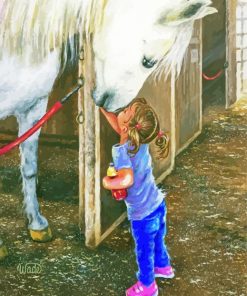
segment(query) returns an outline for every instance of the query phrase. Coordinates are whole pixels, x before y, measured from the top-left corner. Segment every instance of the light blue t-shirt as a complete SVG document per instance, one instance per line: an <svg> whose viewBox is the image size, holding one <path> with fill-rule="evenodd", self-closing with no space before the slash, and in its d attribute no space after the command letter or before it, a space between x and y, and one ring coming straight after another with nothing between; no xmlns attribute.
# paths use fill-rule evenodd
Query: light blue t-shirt
<svg viewBox="0 0 247 296"><path fill-rule="evenodd" d="M125 168L130 168L133 170L134 178L134 183L128 190L128 195L125 201L127 208L128 220L140 220L144 218L156 210L161 203L165 196L165 194L156 185L152 170L152 161L151 156L149 152L149 144L142 144L139 150L136 155L132 155L128 153L129 147L129 142L126 142L124 145L117 144L112 147L112 155L115 168L118 170Z"/></svg>

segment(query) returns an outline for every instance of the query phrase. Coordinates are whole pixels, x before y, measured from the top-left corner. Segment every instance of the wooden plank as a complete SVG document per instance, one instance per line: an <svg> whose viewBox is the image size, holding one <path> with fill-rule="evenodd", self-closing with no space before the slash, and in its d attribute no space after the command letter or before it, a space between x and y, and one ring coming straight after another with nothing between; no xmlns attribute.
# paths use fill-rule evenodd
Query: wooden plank
<svg viewBox="0 0 247 296"><path fill-rule="evenodd" d="M94 248L98 243L100 236L100 229L99 212L100 214L99 201L100 197L99 194L100 190L99 181L100 160L99 153L99 147L100 143L99 138L99 116L98 111L91 96L91 93L94 86L94 76L93 53L90 41L84 43L85 64L84 71L85 82L84 87L84 114L85 118L84 127L84 142L85 144L84 153L85 173L84 171L85 199L85 243L87 247Z"/></svg>
<svg viewBox="0 0 247 296"><path fill-rule="evenodd" d="M127 212L125 211L105 232L101 235L100 240L97 241L97 245L98 245L112 233L116 228L118 226L125 220L127 216Z"/></svg>
<svg viewBox="0 0 247 296"><path fill-rule="evenodd" d="M151 105L155 110L159 117L160 122L160 126L163 131L169 132L171 138L174 136L173 124L174 108L173 96L172 79L170 76L166 81L164 74L159 80L160 81L155 81L153 76L150 76L143 86L138 95L138 97L144 97ZM150 152L153 157L154 175L156 179L160 182L164 179L166 175L170 173L173 168L174 162L174 142L172 139L171 142L170 151L168 157L164 160L159 160L154 157L155 147L152 143L150 146Z"/></svg>
<svg viewBox="0 0 247 296"><path fill-rule="evenodd" d="M176 156L180 153L201 133L202 125L202 26L201 20L195 23L194 36L193 38L198 40L197 44L194 42L190 44L186 58L179 78L176 83L176 95L175 93L176 101Z"/></svg>
<svg viewBox="0 0 247 296"><path fill-rule="evenodd" d="M100 212L101 218L101 232L105 234L110 233L114 228L116 226L115 221L118 220L121 215L126 211L126 207L124 202L117 202L114 200L110 191L103 188L102 185L100 194L101 196L101 214ZM101 181L105 175L110 162L112 162L112 146L119 142L119 136L113 130L103 115L102 114L100 119L101 123L100 135L101 143L100 152L101 164L100 166L101 170L100 177Z"/></svg>
<svg viewBox="0 0 247 296"><path fill-rule="evenodd" d="M236 59L237 61L236 54L236 15L237 1L235 0L227 0L226 3L226 60L228 61L229 65L229 66L226 72L226 108L229 108L237 99L237 81L236 77L237 67Z"/></svg>
<svg viewBox="0 0 247 296"><path fill-rule="evenodd" d="M160 183L171 173L174 168L175 164L176 148L176 132L175 119L176 121L175 114L176 107L175 104L175 73L173 72L171 73L170 82L170 156L169 154L170 160L170 165L157 177L156 178L156 184Z"/></svg>

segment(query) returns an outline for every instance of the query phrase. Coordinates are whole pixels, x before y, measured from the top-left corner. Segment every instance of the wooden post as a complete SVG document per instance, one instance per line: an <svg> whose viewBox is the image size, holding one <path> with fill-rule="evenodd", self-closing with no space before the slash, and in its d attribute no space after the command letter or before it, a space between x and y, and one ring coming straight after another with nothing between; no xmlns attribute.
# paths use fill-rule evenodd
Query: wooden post
<svg viewBox="0 0 247 296"><path fill-rule="evenodd" d="M84 210L85 222L85 239L87 247L93 248L97 245L100 238L100 181L100 127L99 109L96 107L92 98L92 92L95 82L93 60L93 53L90 40L84 41L84 65L82 69L84 78L85 78L84 90L82 95L84 99L83 105L84 113L84 128L80 135L80 145L85 147L80 150L81 155L83 152L85 156L79 155L84 162L84 168L81 168L80 193L80 206L85 205L80 211L82 215Z"/></svg>
<svg viewBox="0 0 247 296"><path fill-rule="evenodd" d="M229 65L229 66L226 72L226 108L230 107L237 99L237 82L236 75L237 69L236 46L236 13L237 1L235 0L227 0L226 3L226 60L228 61Z"/></svg>
<svg viewBox="0 0 247 296"><path fill-rule="evenodd" d="M85 211L84 207L85 201L84 203L85 193L85 181L84 183L85 177L85 150L84 152L85 145L84 138L85 140L84 121L84 96L84 88L80 88L78 95L78 117L79 121L82 120L82 121L79 125L79 227L81 232L85 234ZM84 51L82 47L80 51L79 72L79 77L84 77L84 65L85 67Z"/></svg>

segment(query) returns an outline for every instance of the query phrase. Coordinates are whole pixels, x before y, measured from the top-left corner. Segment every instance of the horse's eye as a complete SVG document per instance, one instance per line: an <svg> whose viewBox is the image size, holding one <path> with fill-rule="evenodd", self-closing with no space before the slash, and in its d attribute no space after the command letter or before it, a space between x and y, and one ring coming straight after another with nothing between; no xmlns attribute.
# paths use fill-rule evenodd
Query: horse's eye
<svg viewBox="0 0 247 296"><path fill-rule="evenodd" d="M154 66L157 62L157 60L149 59L145 57L144 57L142 61L142 65L146 68L150 69L150 68L154 67Z"/></svg>

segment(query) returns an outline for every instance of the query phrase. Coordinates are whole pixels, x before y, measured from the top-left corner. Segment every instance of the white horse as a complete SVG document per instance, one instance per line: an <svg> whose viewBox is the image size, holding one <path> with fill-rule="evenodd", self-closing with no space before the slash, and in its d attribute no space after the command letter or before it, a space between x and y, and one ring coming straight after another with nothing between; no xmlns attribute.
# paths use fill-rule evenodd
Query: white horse
<svg viewBox="0 0 247 296"><path fill-rule="evenodd" d="M216 12L211 6L211 0L84 0L0 0L0 120L12 115L16 116L19 126L19 136L34 125L37 120L46 112L48 96L52 89L54 82L69 59L76 60L78 55L78 44L82 37L92 35L96 78L96 87L93 93L95 104L103 107L107 110L114 112L130 103L142 86L147 77L153 72L158 73L175 69L179 72L186 49L190 41L195 20ZM28 227L34 240L45 241L52 238L47 219L40 213L36 194L37 154L39 131L20 146L21 158L21 172L23 180L24 206L29 223Z"/></svg>

